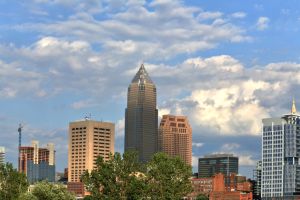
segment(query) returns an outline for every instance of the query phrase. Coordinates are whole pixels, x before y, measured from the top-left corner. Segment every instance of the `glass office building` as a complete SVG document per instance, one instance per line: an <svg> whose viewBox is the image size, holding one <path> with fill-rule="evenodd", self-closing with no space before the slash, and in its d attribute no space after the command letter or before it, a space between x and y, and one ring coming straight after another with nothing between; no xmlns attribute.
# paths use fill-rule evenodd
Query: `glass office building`
<svg viewBox="0 0 300 200"><path fill-rule="evenodd" d="M200 178L211 177L218 173L221 173L227 176L228 176L232 173L238 174L238 157L233 156L233 154L210 154L212 155L207 155L202 158L199 158L198 163L198 177Z"/></svg>
<svg viewBox="0 0 300 200"><path fill-rule="evenodd" d="M300 194L300 165L299 161L300 153L300 116L296 112L295 102L293 101L291 113L279 118L269 118L261 120L263 124L262 131L262 176L261 195L263 199L293 199Z"/></svg>

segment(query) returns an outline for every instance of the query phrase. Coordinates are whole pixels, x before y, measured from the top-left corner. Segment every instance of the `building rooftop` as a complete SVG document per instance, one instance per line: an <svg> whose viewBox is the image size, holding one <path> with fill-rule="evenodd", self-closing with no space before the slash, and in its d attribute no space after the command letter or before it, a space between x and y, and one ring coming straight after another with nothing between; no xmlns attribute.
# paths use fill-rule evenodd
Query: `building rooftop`
<svg viewBox="0 0 300 200"><path fill-rule="evenodd" d="M135 76L134 77L131 83L149 83L153 84L153 83L145 68L143 64L142 64L139 69Z"/></svg>
<svg viewBox="0 0 300 200"><path fill-rule="evenodd" d="M222 153L219 154L214 154L204 155L204 158L214 158L229 157L237 157L232 154L228 154Z"/></svg>

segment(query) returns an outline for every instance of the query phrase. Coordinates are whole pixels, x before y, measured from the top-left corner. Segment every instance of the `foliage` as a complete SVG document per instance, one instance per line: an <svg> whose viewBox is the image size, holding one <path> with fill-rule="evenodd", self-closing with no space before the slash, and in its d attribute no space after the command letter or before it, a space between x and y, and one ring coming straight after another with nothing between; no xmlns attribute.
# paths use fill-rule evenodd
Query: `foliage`
<svg viewBox="0 0 300 200"><path fill-rule="evenodd" d="M21 196L17 199L20 200L37 200L39 199L32 194L33 193L28 192L21 194Z"/></svg>
<svg viewBox="0 0 300 200"><path fill-rule="evenodd" d="M137 154L134 152L127 152L122 156L118 153L111 155L109 161L104 161L102 157L99 157L96 162L98 167L90 173L86 172L82 175L82 180L85 184L87 190L91 192L91 199L122 199L126 198L131 199L139 199L144 196L143 191L145 186L142 175L136 175L135 173L139 171L142 167L137 160Z"/></svg>
<svg viewBox="0 0 300 200"><path fill-rule="evenodd" d="M196 200L209 200L209 199L206 195L202 194L199 194L196 198Z"/></svg>
<svg viewBox="0 0 300 200"><path fill-rule="evenodd" d="M3 200L14 200L18 199L21 194L27 191L28 185L28 183L25 175L21 173L20 173L15 169L13 168L12 164L8 163L4 164L0 164L0 199Z"/></svg>
<svg viewBox="0 0 300 200"><path fill-rule="evenodd" d="M136 152L125 152L122 157L119 153L115 153L106 163L101 156L97 160L97 168L90 173L86 171L82 177L82 179L87 189L91 194L88 199L98 200L99 199L150 199L180 199L192 190L191 183L189 179L191 175L191 167L186 165L180 158L174 157L176 158L170 157L163 153L158 153L154 155L152 160L147 165L143 165L138 162L138 157Z"/></svg>
<svg viewBox="0 0 300 200"><path fill-rule="evenodd" d="M148 170L147 174L149 189L148 196L152 199L168 199L173 200L180 199L192 191L192 187L191 183L190 178L192 174L192 170L190 166L186 165L179 157L170 157L164 153L158 153L153 156L151 161L147 165L147 170Z"/></svg>
<svg viewBox="0 0 300 200"><path fill-rule="evenodd" d="M75 200L75 196L69 192L67 191L66 187L61 184L55 184L49 183L45 181L43 181L36 184L35 185L31 193L32 193L32 195L36 197L37 200Z"/></svg>

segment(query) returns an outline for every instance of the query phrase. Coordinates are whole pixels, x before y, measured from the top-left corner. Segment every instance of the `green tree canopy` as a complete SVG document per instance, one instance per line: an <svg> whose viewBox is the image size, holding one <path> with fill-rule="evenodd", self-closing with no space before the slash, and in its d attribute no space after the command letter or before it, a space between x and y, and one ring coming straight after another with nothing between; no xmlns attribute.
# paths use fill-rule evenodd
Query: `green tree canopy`
<svg viewBox="0 0 300 200"><path fill-rule="evenodd" d="M20 173L15 169L13 168L12 164L8 163L4 164L0 164L0 199L3 200L14 200L18 199L21 194L27 191L28 187L28 183L25 175L21 173Z"/></svg>
<svg viewBox="0 0 300 200"><path fill-rule="evenodd" d="M199 194L196 198L196 200L209 200L209 196L208 198L207 196L203 194Z"/></svg>
<svg viewBox="0 0 300 200"><path fill-rule="evenodd" d="M137 174L142 168L138 161L136 152L127 152L122 156L118 153L111 155L109 161L104 161L102 157L100 157L96 160L97 165L96 169L89 173L87 171L83 174L82 179L88 191L92 192L91 193L90 199L139 199L144 195L143 193L145 185L142 174Z"/></svg>
<svg viewBox="0 0 300 200"><path fill-rule="evenodd" d="M189 179L192 173L191 167L186 165L180 158L175 157L170 157L163 153L158 153L154 155L152 160L147 165L143 165L138 162L138 157L136 152L125 152L122 157L119 153L115 153L106 163L101 156L97 160L97 168L90 173L86 171L82 177L82 180L86 186L87 190L91 192L89 199L133 199L145 199L149 198L154 199L180 199L192 190L191 183Z"/></svg>
<svg viewBox="0 0 300 200"><path fill-rule="evenodd" d="M66 187L64 185L60 184L54 184L44 181L43 181L35 184L31 194L27 194L27 196L34 196L33 200L75 200L75 196L69 192L68 192Z"/></svg>
<svg viewBox="0 0 300 200"><path fill-rule="evenodd" d="M190 179L192 172L191 166L186 165L179 157L171 157L164 153L156 153L151 160L147 165L147 176L149 189L148 196L152 199L166 199L175 200L180 199L192 191L192 187Z"/></svg>

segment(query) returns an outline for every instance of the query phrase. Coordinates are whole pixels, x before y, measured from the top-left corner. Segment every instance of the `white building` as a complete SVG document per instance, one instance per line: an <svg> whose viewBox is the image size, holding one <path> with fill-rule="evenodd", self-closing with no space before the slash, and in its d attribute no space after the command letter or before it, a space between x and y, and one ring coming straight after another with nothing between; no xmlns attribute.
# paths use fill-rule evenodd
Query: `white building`
<svg viewBox="0 0 300 200"><path fill-rule="evenodd" d="M269 118L261 120L263 124L262 133L262 177L261 194L263 199L274 199L274 196L277 199L291 199L299 194L300 190L300 125L300 116L296 112L295 102L293 101L291 113L279 118Z"/></svg>
<svg viewBox="0 0 300 200"><path fill-rule="evenodd" d="M5 161L5 147L0 146L0 164L4 163L3 164L6 162Z"/></svg>

